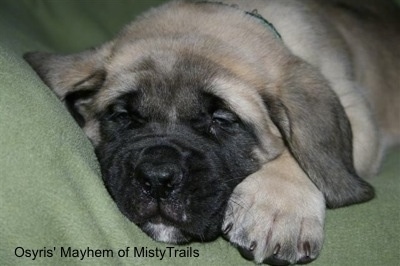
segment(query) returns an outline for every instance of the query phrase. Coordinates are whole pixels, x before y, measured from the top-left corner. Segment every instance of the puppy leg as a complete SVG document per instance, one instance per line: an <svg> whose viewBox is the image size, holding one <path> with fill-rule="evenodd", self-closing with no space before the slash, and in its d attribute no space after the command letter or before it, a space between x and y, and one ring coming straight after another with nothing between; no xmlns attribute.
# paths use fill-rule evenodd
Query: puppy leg
<svg viewBox="0 0 400 266"><path fill-rule="evenodd" d="M237 245L242 255L249 259L254 259L258 264L263 262L275 265L283 265L297 263L306 263L316 259L321 249L323 241L323 231L325 212L325 204L323 195L304 173L290 153L286 150L280 157L264 165L262 169L248 177L236 187L229 201L222 229L224 233L231 243Z"/></svg>

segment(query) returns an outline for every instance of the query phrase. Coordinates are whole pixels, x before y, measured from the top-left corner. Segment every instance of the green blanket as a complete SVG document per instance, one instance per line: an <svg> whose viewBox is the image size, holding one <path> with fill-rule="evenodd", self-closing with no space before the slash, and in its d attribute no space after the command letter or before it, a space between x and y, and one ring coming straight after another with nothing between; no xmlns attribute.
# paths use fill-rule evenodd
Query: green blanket
<svg viewBox="0 0 400 266"><path fill-rule="evenodd" d="M66 264L125 265L235 265L252 264L243 259L235 249L222 239L206 244L195 243L187 246L173 246L154 242L121 214L103 186L98 165L91 144L62 105L22 58L23 52L35 50L75 52L101 43L117 32L120 27L146 8L161 1L145 1L37 0L0 0L0 225L0 265L61 265ZM325 246L320 257L313 265L400 265L400 206L400 150L396 149L388 155L380 175L370 181L377 189L377 198L369 203L331 211L327 214Z"/></svg>

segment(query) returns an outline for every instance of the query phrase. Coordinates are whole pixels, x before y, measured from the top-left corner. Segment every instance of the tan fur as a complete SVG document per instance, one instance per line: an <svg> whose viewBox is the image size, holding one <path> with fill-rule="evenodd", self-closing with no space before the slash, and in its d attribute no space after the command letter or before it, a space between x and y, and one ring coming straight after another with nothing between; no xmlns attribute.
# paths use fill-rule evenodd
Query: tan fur
<svg viewBox="0 0 400 266"><path fill-rule="evenodd" d="M254 255L254 260L261 264L265 258L272 256L278 243L282 245L282 239L284 239L291 255L288 259L291 264L302 258L303 244L307 241L316 243L313 249L318 250L322 246L325 209L323 195L307 177L294 158L285 150L278 158L265 165L261 170L247 178L236 187L228 206L223 228L232 223L233 227L229 234L229 238L233 243L249 248L254 240L257 244ZM311 257L317 256L317 252L312 252ZM245 231L248 237L242 237Z"/></svg>
<svg viewBox="0 0 400 266"><path fill-rule="evenodd" d="M399 23L395 29L395 23L366 24L327 5L320 4L321 1L307 1L308 5L301 1L284 0L280 1L264 1L253 0L247 1L231 0L225 2L237 4L244 9L250 10L257 8L258 12L272 22L282 35L285 45L296 55L318 68L331 83L332 87L338 95L352 124L354 140L354 156L356 168L360 175L367 177L373 176L378 170L386 143L398 143L400 139L400 110L399 105L400 97L398 68L400 60L399 35ZM338 26L337 30L331 23ZM381 139L382 134L387 139ZM380 125L379 130L376 124Z"/></svg>
<svg viewBox="0 0 400 266"><path fill-rule="evenodd" d="M352 61L354 65L354 78L358 83L361 88L361 92L366 99L370 107L384 138L384 145L387 146L399 143L400 135L400 78L399 74L400 64L400 34L400 17L393 9L389 1L380 5L374 5L371 0L368 6L372 11L383 7L386 14L379 20L373 18L367 21L362 22L349 14L337 12L337 10L329 9L325 11L333 18L333 22L347 43L352 57Z"/></svg>
<svg viewBox="0 0 400 266"><path fill-rule="evenodd" d="M241 9L250 11L255 9L278 28L285 46L293 53L318 68L330 82L340 99L351 122L354 136L354 154L356 169L363 176L372 176L377 172L383 153L384 143L398 142L400 132L398 119L400 115L399 104L399 91L396 86L399 82L398 75L394 74L400 60L388 56L380 57L381 53L386 54L384 47L379 54L370 50L381 45L383 39L388 33L362 35L350 26L358 21L346 22L352 18L332 16L333 11L322 9L317 1L308 1L309 5L305 6L303 2L290 0L274 1L265 1L253 0L247 1L231 0L225 2L235 4ZM227 69L257 90L267 87L274 89L274 85L285 71L276 66L285 63L285 57L288 53L271 31L266 30L264 25L258 25L239 10L222 8L214 5L195 6L182 3L174 4L180 7L171 9L166 5L167 12L152 12L133 24L126 27L118 37L112 49L112 56L107 59L106 69L108 73L121 73L139 58L149 55L147 51L153 51L155 46L158 54L151 53L150 56L159 57L163 55L163 51L174 51L178 54L184 54L192 49ZM119 95L118 89L105 90L98 96L101 109ZM340 31L336 30L324 16L316 16L315 12L325 12L332 17L333 23L346 26L339 27ZM356 72L353 76L352 63L349 51L354 48ZM179 46L174 45L180 34L193 31L193 36L184 35ZM209 16L200 23L193 19L200 12ZM148 31L146 23L151 18L152 26ZM264 124L263 118L253 122L257 124ZM141 40L134 43L130 40L131 36ZM381 126L381 130L377 130L375 119ZM380 141L380 135L390 138L386 140ZM227 25L221 31L219 25ZM221 12L217 16L213 15L216 11ZM343 39L341 33L348 37ZM125 90L119 86L121 93ZM392 50L399 48L393 45ZM206 41L201 36L207 36ZM392 42L386 42L389 47ZM237 87L230 87L231 91ZM387 111L388 106L393 107ZM181 21L186 21L182 26Z"/></svg>
<svg viewBox="0 0 400 266"><path fill-rule="evenodd" d="M247 178L237 186L230 201L223 227L234 224L227 236L231 242L250 249L254 242L258 244L253 253L255 261L260 262L274 254L278 245L286 250L284 260L292 263L305 258L305 243L312 244L308 260L317 257L322 245L325 208L324 196L311 180L311 176L299 162L293 147L287 147L292 139L284 141L285 128L290 126L295 144L301 146L303 140L309 141L312 137L303 121L273 121L272 117L285 116L272 108L267 108L264 101L266 96L280 101L291 109L294 119L315 115L303 111L319 104L314 100L319 97L333 106L338 98L351 125L354 167L359 176L368 177L376 175L386 147L400 142L400 74L400 27L399 19L390 14L383 20L362 21L348 8L339 8L333 4L338 1L312 0L225 0L224 3L236 5L232 8L217 4L193 4L180 1L172 2L146 13L124 29L115 39L95 50L65 58L40 59L36 65L39 71L44 63L60 62L55 68L59 70L71 65L61 76L49 75L47 82L62 100L66 93L77 89L74 84L84 81L81 85L86 86L96 82L95 73L100 70L107 74L104 84L94 98L89 113L93 114L104 109L121 95L132 90L138 77L153 67L167 76L173 74L175 60L197 56L202 58L218 70L212 78L210 92L224 99L242 120L253 125L261 144L253 153L264 165L261 169ZM101 140L97 122L90 114L83 129L95 145ZM278 38L271 28L243 12L255 10L274 25L282 37ZM360 1L361 6L374 12L377 5ZM171 120L177 118L176 110L172 103L169 112ZM137 64L145 59L154 60L154 66ZM163 239L168 237L168 231L164 227ZM299 94L310 101L302 102ZM348 189L345 182L342 189ZM309 127L319 127L315 123Z"/></svg>

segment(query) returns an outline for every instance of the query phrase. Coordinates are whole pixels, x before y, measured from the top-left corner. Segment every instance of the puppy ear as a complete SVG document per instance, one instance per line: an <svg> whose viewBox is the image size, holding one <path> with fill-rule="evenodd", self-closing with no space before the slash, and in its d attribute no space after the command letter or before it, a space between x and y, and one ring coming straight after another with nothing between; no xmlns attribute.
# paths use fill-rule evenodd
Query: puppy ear
<svg viewBox="0 0 400 266"><path fill-rule="evenodd" d="M62 55L40 52L30 52L25 54L24 58L32 67L40 77L55 93L65 104L72 115L81 127L85 124L90 114L90 105L94 96L104 82L106 73L103 65L105 53L102 49L93 49L81 53L69 55Z"/></svg>
<svg viewBox="0 0 400 266"><path fill-rule="evenodd" d="M324 79L306 64L301 65L287 70L288 75L279 87L279 91L276 95L268 94L264 98L272 120L276 124L292 154L306 173L324 195L328 207L335 208L367 201L374 197L374 191L372 187L358 176L353 165L352 133L349 121L337 96Z"/></svg>

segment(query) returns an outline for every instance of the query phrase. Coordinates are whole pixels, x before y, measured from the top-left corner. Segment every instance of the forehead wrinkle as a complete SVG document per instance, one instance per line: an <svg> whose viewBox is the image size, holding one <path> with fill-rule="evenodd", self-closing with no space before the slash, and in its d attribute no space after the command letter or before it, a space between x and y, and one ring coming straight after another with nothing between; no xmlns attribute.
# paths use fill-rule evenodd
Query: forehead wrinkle
<svg viewBox="0 0 400 266"><path fill-rule="evenodd" d="M150 97L142 102L144 108L146 108L149 113L163 119L166 122L171 123L175 123L182 119L186 119L191 116L193 112L198 106L198 96L190 90L184 89L179 89L177 90L172 90L171 89L171 93L166 92L166 95L159 95L155 97L154 96Z"/></svg>
<svg viewBox="0 0 400 266"><path fill-rule="evenodd" d="M103 87L97 95L97 107L101 109L104 108L120 96L126 93L138 90L138 84L140 79L145 79L149 77L153 77L168 76L167 72L171 71L177 60L177 56L170 51L165 49L148 51L144 54L142 52L134 53L136 46L129 46L128 50L117 54L112 62L108 65L106 82Z"/></svg>
<svg viewBox="0 0 400 266"><path fill-rule="evenodd" d="M198 58L189 56L177 59L171 69L165 69L158 71L147 77L147 81L148 83L143 93L145 96L145 101L150 105L147 107L156 112L160 109L164 112L164 116L170 121L176 121L177 119L189 116L198 105L199 93L203 87L208 81L207 72L209 75L210 71L205 72L202 62L197 63Z"/></svg>
<svg viewBox="0 0 400 266"><path fill-rule="evenodd" d="M204 87L209 85L215 71L213 62L207 59L191 53L184 53L179 56L173 53L171 54L165 54L160 58L154 58L148 54L144 56L139 60L128 65L122 68L120 67L118 72L109 74L103 87L96 96L95 104L99 110L103 110L112 103L116 99L122 95L130 92L141 91L141 108L145 109L147 113L156 115L156 117L167 119L171 121L175 121L180 117L187 117L193 112L193 108L198 107L198 94Z"/></svg>

